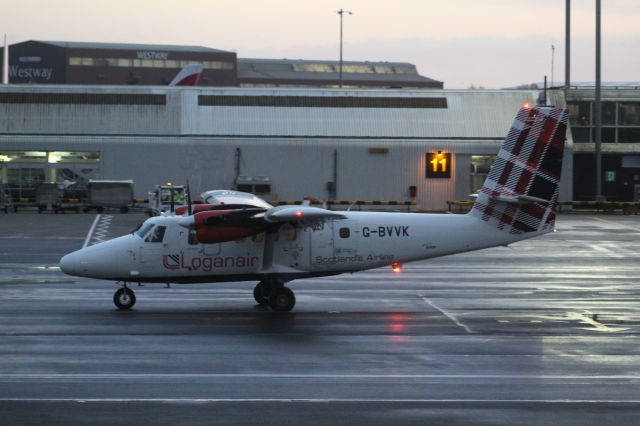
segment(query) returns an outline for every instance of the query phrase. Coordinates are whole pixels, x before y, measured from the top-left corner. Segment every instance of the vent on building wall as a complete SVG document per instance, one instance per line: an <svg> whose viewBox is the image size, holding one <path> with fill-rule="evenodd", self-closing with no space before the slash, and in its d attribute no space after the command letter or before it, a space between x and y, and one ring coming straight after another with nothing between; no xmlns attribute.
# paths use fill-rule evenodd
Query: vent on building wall
<svg viewBox="0 0 640 426"><path fill-rule="evenodd" d="M270 177L264 176L238 176L236 183L236 191L251 193L257 195L267 195L271 193L271 184Z"/></svg>
<svg viewBox="0 0 640 426"><path fill-rule="evenodd" d="M388 154L389 150L388 148L384 147L372 147L368 148L368 153L373 154Z"/></svg>

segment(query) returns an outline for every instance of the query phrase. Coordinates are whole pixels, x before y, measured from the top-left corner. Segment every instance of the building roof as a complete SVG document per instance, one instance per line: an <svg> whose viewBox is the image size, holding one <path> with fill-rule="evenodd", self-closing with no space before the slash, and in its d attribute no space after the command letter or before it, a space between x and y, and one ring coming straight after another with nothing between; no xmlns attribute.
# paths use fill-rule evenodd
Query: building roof
<svg viewBox="0 0 640 426"><path fill-rule="evenodd" d="M182 45L139 44L123 43L109 43L87 42L59 41L53 41L31 40L35 42L65 48L88 49L122 50L157 50L187 52L218 52L233 53L231 52L202 46Z"/></svg>
<svg viewBox="0 0 640 426"><path fill-rule="evenodd" d="M238 58L238 79L243 80L262 80L297 81L301 80L310 81L337 81L339 77L339 62L326 60L272 59ZM356 81L360 82L413 85L442 87L442 82L419 75L415 65L403 62L343 61L343 81L347 83Z"/></svg>

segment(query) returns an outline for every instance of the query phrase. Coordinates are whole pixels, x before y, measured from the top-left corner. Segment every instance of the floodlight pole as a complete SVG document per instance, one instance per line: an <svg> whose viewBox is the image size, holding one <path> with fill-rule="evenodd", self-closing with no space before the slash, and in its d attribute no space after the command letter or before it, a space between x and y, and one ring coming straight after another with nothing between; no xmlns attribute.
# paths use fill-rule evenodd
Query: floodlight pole
<svg viewBox="0 0 640 426"><path fill-rule="evenodd" d="M571 21L570 12L570 8L571 0L566 0L565 21L565 84L565 98L567 95L567 93L570 87L570 44L571 46L570 37L570 25Z"/></svg>
<svg viewBox="0 0 640 426"><path fill-rule="evenodd" d="M339 65L339 87L342 88L343 86L343 16L345 12L351 16L353 12L342 9L336 12L340 15L340 42Z"/></svg>
<svg viewBox="0 0 640 426"><path fill-rule="evenodd" d="M602 113L601 90L601 0L596 0L596 30L595 63L596 67L595 72L595 103L594 107L595 119L595 146L596 168L596 201L603 201L602 186L602 154L601 150L602 138Z"/></svg>

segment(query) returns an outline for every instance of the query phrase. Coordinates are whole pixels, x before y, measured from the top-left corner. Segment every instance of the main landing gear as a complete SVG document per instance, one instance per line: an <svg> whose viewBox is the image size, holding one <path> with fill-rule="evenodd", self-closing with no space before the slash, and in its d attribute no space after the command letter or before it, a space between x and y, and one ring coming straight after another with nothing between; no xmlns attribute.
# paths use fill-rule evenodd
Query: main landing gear
<svg viewBox="0 0 640 426"><path fill-rule="evenodd" d="M295 296L292 290L284 286L284 284L274 279L260 281L253 290L254 298L259 305L269 305L274 311L281 312L287 312L292 310L296 302Z"/></svg>
<svg viewBox="0 0 640 426"><path fill-rule="evenodd" d="M123 310L127 310L134 306L136 299L135 293L131 289L127 287L125 283L122 287L117 290L114 295L113 300L118 309Z"/></svg>
<svg viewBox="0 0 640 426"><path fill-rule="evenodd" d="M296 299L292 290L284 286L284 283L274 279L268 279L260 282L256 285L253 292L256 302L260 305L269 305L275 312L287 312L292 310L296 303ZM113 297L114 303L119 310L127 310L133 307L136 302L135 292L128 287L126 282L123 286L116 291Z"/></svg>

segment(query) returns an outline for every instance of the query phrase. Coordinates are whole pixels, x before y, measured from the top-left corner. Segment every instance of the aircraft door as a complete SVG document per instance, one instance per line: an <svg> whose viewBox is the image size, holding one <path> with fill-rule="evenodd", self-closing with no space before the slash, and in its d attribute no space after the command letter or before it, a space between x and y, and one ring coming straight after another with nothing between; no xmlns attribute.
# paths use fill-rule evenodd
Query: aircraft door
<svg viewBox="0 0 640 426"><path fill-rule="evenodd" d="M167 242L164 238L169 239L167 235L167 227L162 225L156 225L153 229L144 236L140 248L140 269L143 274L147 276L156 272L160 275L163 265L163 255L166 254Z"/></svg>
<svg viewBox="0 0 640 426"><path fill-rule="evenodd" d="M306 238L305 228L301 227L296 227L289 224L284 224L279 230L278 238L275 246L273 262L277 264L285 265L295 269L308 270L308 257L305 246Z"/></svg>
<svg viewBox="0 0 640 426"><path fill-rule="evenodd" d="M318 270L331 269L333 264L334 252L334 240L333 221L323 221L309 227L310 241L309 245L310 261L311 270Z"/></svg>
<svg viewBox="0 0 640 426"><path fill-rule="evenodd" d="M346 221L339 220L332 222L334 238L334 252L335 256L346 257L352 258L358 254L358 250L359 230L356 222L353 218Z"/></svg>

